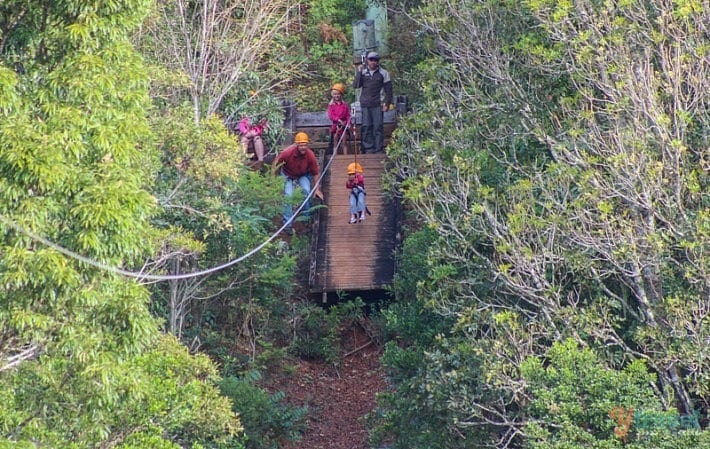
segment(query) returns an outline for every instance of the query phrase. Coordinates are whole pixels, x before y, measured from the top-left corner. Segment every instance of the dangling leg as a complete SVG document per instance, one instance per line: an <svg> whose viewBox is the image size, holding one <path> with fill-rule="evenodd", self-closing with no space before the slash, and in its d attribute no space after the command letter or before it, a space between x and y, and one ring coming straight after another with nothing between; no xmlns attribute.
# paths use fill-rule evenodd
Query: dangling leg
<svg viewBox="0 0 710 449"><path fill-rule="evenodd" d="M259 161L263 162L265 151L264 144L262 138L262 137L257 135L253 138L254 146L254 150L257 157L257 161Z"/></svg>
<svg viewBox="0 0 710 449"><path fill-rule="evenodd" d="M285 181L284 186L284 192L285 202L283 208L283 217L284 223L288 222L292 219L293 215L293 208L291 204L290 205L290 200L293 195L294 191L294 184L293 180L285 176L282 171L282 175ZM285 229L288 234L292 234L293 230L291 222Z"/></svg>
<svg viewBox="0 0 710 449"><path fill-rule="evenodd" d="M335 134L336 142L337 143L339 143L338 147L338 154L345 154L347 153L346 148L346 140L343 132L341 131L340 131Z"/></svg>
<svg viewBox="0 0 710 449"><path fill-rule="evenodd" d="M358 219L357 208L357 196L354 191L351 191L350 196L349 194L350 214L350 219L349 223L352 224L356 223Z"/></svg>
<svg viewBox="0 0 710 449"><path fill-rule="evenodd" d="M365 219L365 208L366 210L365 201L365 193L363 189L358 189L357 200L356 211L359 215L359 221L364 221Z"/></svg>
<svg viewBox="0 0 710 449"><path fill-rule="evenodd" d="M303 191L305 197L307 197L311 190L311 175L305 175L298 178L298 183ZM311 201L309 198L305 203L302 209L304 216L309 217L311 214L310 209L311 205Z"/></svg>
<svg viewBox="0 0 710 449"><path fill-rule="evenodd" d="M249 139L247 136L247 134L243 135L242 135L240 139L240 143L244 152L244 154L248 157L249 157L248 150L249 143Z"/></svg>

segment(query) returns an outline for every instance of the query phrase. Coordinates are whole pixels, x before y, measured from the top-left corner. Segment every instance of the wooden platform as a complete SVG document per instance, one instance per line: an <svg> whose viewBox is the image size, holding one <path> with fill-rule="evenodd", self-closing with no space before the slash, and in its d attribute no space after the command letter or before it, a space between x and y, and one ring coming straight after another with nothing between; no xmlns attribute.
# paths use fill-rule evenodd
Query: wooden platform
<svg viewBox="0 0 710 449"><path fill-rule="evenodd" d="M349 190L345 188L347 177L347 165L355 160L353 155L335 155L331 165L324 177L322 189L326 198L327 209L322 209L318 215L314 236L309 285L311 293L323 293L340 291L369 290L383 289L392 282L394 274L394 256L397 228L397 207L384 196L381 185L381 178L386 157L384 153L357 155L357 161L363 166L366 190L366 204L373 215L367 215L365 221L354 224L349 224ZM325 156L326 163L330 156Z"/></svg>
<svg viewBox="0 0 710 449"><path fill-rule="evenodd" d="M291 131L287 141L291 142L295 134L302 131L308 133L311 147L317 155L323 176L321 188L325 197L326 208L318 209L314 216L309 273L309 289L312 294L320 294L325 301L329 293L340 292L363 292L384 289L392 283L394 275L399 213L398 205L384 196L381 183L387 156L383 153L360 155L360 134L361 116L359 108L355 106L356 131L353 140L347 145L346 154L335 154L327 171L322 172L332 155L328 154L331 122L325 112L299 112L292 106L286 109L284 126ZM347 166L356 159L363 166L366 191L366 203L372 215L367 215L363 222L350 225L349 200L350 191L344 187L347 179ZM384 129L385 147L390 143L396 125L397 110L384 113Z"/></svg>
<svg viewBox="0 0 710 449"><path fill-rule="evenodd" d="M297 132L305 132L309 135L310 141L310 147L316 152L322 151L328 148L330 137L330 121L327 116L327 112L303 112L294 114L294 119L292 136ZM384 129L385 147L390 143L392 133L396 127L396 112L395 110L384 113ZM361 116L359 111L355 113L356 124L354 136L354 141L351 146L350 152L360 151L360 138Z"/></svg>

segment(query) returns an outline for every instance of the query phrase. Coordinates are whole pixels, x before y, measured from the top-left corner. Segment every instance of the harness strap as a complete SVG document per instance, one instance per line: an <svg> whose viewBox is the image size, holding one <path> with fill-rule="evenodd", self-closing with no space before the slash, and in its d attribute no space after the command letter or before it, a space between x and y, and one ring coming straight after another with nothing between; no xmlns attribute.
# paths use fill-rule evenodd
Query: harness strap
<svg viewBox="0 0 710 449"><path fill-rule="evenodd" d="M351 195L355 195L356 196L361 192L365 195L367 194L364 188L360 186L354 186L351 190Z"/></svg>

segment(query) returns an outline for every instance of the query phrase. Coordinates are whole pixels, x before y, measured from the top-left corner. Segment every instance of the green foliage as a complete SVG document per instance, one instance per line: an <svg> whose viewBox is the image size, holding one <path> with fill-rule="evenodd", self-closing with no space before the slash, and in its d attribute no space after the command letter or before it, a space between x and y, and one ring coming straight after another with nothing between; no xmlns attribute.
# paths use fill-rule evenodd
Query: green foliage
<svg viewBox="0 0 710 449"><path fill-rule="evenodd" d="M423 31L418 23L409 14L388 14L388 51L382 60L383 66L391 73L395 94L406 94L411 106L418 107L422 101L422 88L427 82L427 75L423 75L430 69L437 66L439 62L431 53L434 43L431 34Z"/></svg>
<svg viewBox="0 0 710 449"><path fill-rule="evenodd" d="M605 367L589 349L579 349L575 342L569 340L553 344L544 361L533 356L521 363L521 373L532 401L526 410L529 415L528 424L525 429L531 448L629 448L664 447L689 448L698 443L710 441L709 433L691 430L672 431L661 426L647 429L640 426L639 417L644 413L679 418L676 410L664 411L662 404L651 387L655 382L655 378L640 361L633 362L620 371Z"/></svg>
<svg viewBox="0 0 710 449"><path fill-rule="evenodd" d="M267 119L267 126L263 135L267 153L277 154L286 141L286 131L282 125L284 118L284 101L269 90L257 91L259 82L245 83L230 91L221 104L220 112L225 118L225 122L232 133L238 134L237 124L244 117L248 117L253 125L263 119Z"/></svg>
<svg viewBox="0 0 710 449"><path fill-rule="evenodd" d="M240 152L234 137L228 134L221 120L214 115L197 124L192 119L190 110L185 106L162 111L162 115L156 115L151 118L157 146L162 151L162 171L158 177L162 182L182 176L202 185L210 193L223 189L225 183L236 178L238 174L238 169L246 156Z"/></svg>
<svg viewBox="0 0 710 449"><path fill-rule="evenodd" d="M454 323L449 319L443 318L428 308L418 294L422 282L428 277L430 266L427 259L431 242L437 237L427 228L412 234L405 242L395 282L395 295L399 300L380 312L385 322L383 334L387 341L381 361L394 391L380 393L377 398L378 408L367 417L372 428L371 439L375 447L394 438L393 448L441 448L466 447L463 441L448 434L454 423L452 413L436 391L436 383L427 380L426 367L435 353L441 355L440 344L447 339L443 336L449 332Z"/></svg>
<svg viewBox="0 0 710 449"><path fill-rule="evenodd" d="M333 326L328 317L327 311L318 305L310 305L304 307L299 311L301 320L297 328L297 333L296 337L290 346L290 352L296 356L308 359L320 359L335 363L339 358L340 347L339 342L339 332L337 326Z"/></svg>
<svg viewBox="0 0 710 449"><path fill-rule="evenodd" d="M543 357L554 342L571 338L577 345L593 348L609 365L605 374L589 370L609 385L634 359L642 359L657 379L645 394L669 407L708 409L707 377L710 367L702 342L708 340L706 280L708 273L706 218L708 178L696 176L708 142L697 130L707 126L708 88L702 80L708 63L691 55L707 51L698 30L681 17L678 5L652 6L642 2L627 2L618 8L602 2L482 2L430 2L416 6L401 1L417 25L422 46L435 54L417 67L417 113L401 120L388 153L394 163L386 183L402 197L414 219L433 239L414 232L403 250L426 271L402 265L407 276L397 280L398 300L412 297L430 312L451 321L439 340L430 341L428 330L422 332L423 352L388 343L386 364L400 368L397 389L382 404L397 447L426 447L433 428L433 440L456 444L456 437L476 427L481 445L531 445L519 431L531 408L527 398L520 395L520 364L529 357ZM538 448L574 440L584 447L617 447L620 442L586 429L604 414L597 408L557 440L541 437ZM474 386L459 379L445 362L470 355L477 356L465 379L483 379ZM402 307L388 311L405 335L416 308ZM396 419L414 410L428 422L409 427ZM683 431L676 442L681 446L706 437ZM567 398L570 407L587 392L571 389ZM693 11L699 21L710 16L707 6ZM673 446L665 435L647 443ZM676 393L669 399L666 387Z"/></svg>
<svg viewBox="0 0 710 449"><path fill-rule="evenodd" d="M28 72L53 68L65 58L70 57L79 50L88 49L93 50L108 42L117 43L125 40L126 34L139 25L150 8L150 2L146 0L121 0L110 2L80 2L72 5L62 4L48 4L42 1L24 0L10 0L3 3L0 9L0 19L4 43L2 51L4 60L10 65L16 64Z"/></svg>
<svg viewBox="0 0 710 449"><path fill-rule="evenodd" d="M330 363L337 363L341 354L340 336L344 327L353 325L362 316L364 304L360 298L355 300L340 302L326 310L318 305L308 304L300 308L295 331L295 337L289 348L294 355L305 358L314 359L322 359Z"/></svg>
<svg viewBox="0 0 710 449"><path fill-rule="evenodd" d="M351 1L337 0L310 0L306 3L309 16L309 20L311 24L327 23L340 26L345 33L351 32L350 26L353 20L363 14L367 5L364 0ZM319 40L315 34L314 34L309 36L310 40L315 41ZM352 36L347 35L349 39Z"/></svg>
<svg viewBox="0 0 710 449"><path fill-rule="evenodd" d="M485 438L488 432L496 432L485 425L469 426L457 411L465 403L470 400L470 396L490 394L491 389L486 386L480 365L482 360L460 336L445 336L440 334L425 345L406 346L406 342L391 341L387 345L382 360L390 380L394 385L394 390L377 394L378 408L367 417L372 425L371 438L375 446L391 439L393 449L404 448L469 448L471 441L480 441Z"/></svg>
<svg viewBox="0 0 710 449"><path fill-rule="evenodd" d="M311 111L325 110L330 99L329 92L333 83L342 82L347 86L351 84L353 76L352 55L352 22L364 18L366 4L364 0L351 1L337 0L307 0L303 5L299 23L300 34L290 37L297 45L299 58L305 63L300 75L294 78L288 93L300 110ZM356 99L351 89L345 94L345 101L351 102Z"/></svg>
<svg viewBox="0 0 710 449"><path fill-rule="evenodd" d="M160 236L162 252L155 265L172 273L216 266L243 255L268 239L275 228L270 218L280 214L282 201L282 183L276 178L245 169L244 154L235 137L228 133L221 120L214 116L195 124L188 108L176 108L153 117L156 139L161 151L162 165L154 193L162 207L162 213L153 221L166 231ZM279 322L286 312L283 300L290 290L295 261L282 241L274 241L245 261L204 280L187 280L157 286L154 293L154 310L167 318L168 329L188 341L199 339L208 343L207 352L221 345L222 338L233 339L249 328L248 338L255 338L251 331L281 333L265 329ZM175 292L179 292L179 304L175 300ZM210 299L197 302L197 296Z"/></svg>
<svg viewBox="0 0 710 449"><path fill-rule="evenodd" d="M238 413L245 430L247 449L276 449L288 441L296 441L304 429L304 419L308 409L304 407L293 407L283 404L284 394L280 392L269 394L255 384L261 379L261 374L257 371L252 371L239 378L235 377L226 377L220 384L222 393L233 400L233 410Z"/></svg>
<svg viewBox="0 0 710 449"><path fill-rule="evenodd" d="M404 241L401 253L398 258L398 269L395 277L394 288L398 298L403 299L413 299L417 297L417 287L419 283L426 279L428 272L427 268L428 264L428 247L436 241L436 236L428 227L413 233Z"/></svg>
<svg viewBox="0 0 710 449"><path fill-rule="evenodd" d="M14 1L0 7L3 42L0 55L0 75L3 79L0 121L0 213L24 229L105 264L129 268L142 265L152 246L154 231L149 220L156 211L156 200L148 191L158 161L146 117L148 78L143 62L128 43L127 35L147 13L148 1L89 2L48 2ZM0 415L0 446L95 447L183 447L240 448L240 425L227 400L218 395L215 366L205 357L193 357L171 338L159 335L157 321L149 314L147 289L131 279L104 272L59 254L3 222L0 270L0 385L3 406Z"/></svg>
<svg viewBox="0 0 710 449"><path fill-rule="evenodd" d="M2 436L4 441L41 441L51 447L98 447L107 441L122 447L180 447L176 442L185 441L211 448L242 448L238 435L241 428L237 416L232 414L230 401L220 396L215 384L217 373L215 367L206 357L193 357L171 337L165 337L134 359L122 360L105 356L100 365L85 365L88 373L64 371L73 367L69 364L46 361L35 365L24 365L7 380L12 382L16 398L6 410L23 410L12 422L2 416L3 427L13 431ZM22 385L32 381L32 390Z"/></svg>

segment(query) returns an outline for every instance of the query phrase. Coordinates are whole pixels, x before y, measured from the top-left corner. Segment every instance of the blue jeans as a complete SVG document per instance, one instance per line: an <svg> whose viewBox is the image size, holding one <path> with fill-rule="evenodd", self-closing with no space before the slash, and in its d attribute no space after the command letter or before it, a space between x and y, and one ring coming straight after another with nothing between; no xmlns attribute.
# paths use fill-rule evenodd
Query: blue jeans
<svg viewBox="0 0 710 449"><path fill-rule="evenodd" d="M281 174L285 181L284 188L284 196L288 198L292 196L297 185L301 187L305 196L308 196L311 190L311 174L301 176L297 178L290 178L284 174L282 169ZM283 215L284 222L286 222L292 218L293 214L293 207L289 204L284 204ZM301 210L306 212L310 207L310 198Z"/></svg>
<svg viewBox="0 0 710 449"><path fill-rule="evenodd" d="M361 146L363 153L379 152L384 150L384 114L380 105L375 107L363 107L361 110L362 114L361 137Z"/></svg>
<svg viewBox="0 0 710 449"><path fill-rule="evenodd" d="M350 209L350 214L359 214L365 211L365 192L363 188L358 187L353 188L349 197Z"/></svg>

